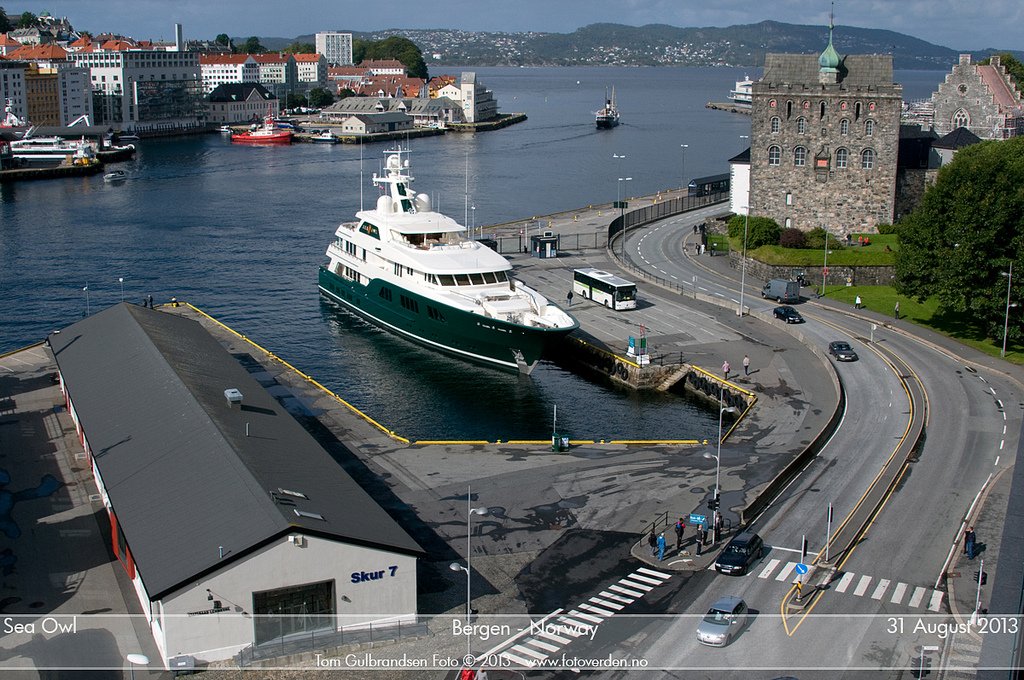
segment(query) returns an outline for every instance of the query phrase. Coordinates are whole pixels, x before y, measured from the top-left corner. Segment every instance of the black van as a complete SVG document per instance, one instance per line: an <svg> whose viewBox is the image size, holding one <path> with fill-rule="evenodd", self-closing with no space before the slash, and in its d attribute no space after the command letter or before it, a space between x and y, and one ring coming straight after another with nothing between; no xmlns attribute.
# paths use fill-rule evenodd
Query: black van
<svg viewBox="0 0 1024 680"><path fill-rule="evenodd" d="M720 554L715 563L715 568L719 573L737 575L745 574L753 563L757 561L762 557L764 550L763 540L754 532L744 532L735 537Z"/></svg>

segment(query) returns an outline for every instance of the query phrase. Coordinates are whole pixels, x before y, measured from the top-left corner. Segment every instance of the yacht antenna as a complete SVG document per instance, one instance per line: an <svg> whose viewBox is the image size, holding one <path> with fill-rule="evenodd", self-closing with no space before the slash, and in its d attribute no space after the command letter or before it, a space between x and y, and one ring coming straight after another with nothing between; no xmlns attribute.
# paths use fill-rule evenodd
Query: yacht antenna
<svg viewBox="0 0 1024 680"><path fill-rule="evenodd" d="M467 226L469 217L468 213L469 211L469 197L468 193L469 173L469 166L468 161L469 151L467 147L465 162L465 198L464 219L463 226Z"/></svg>
<svg viewBox="0 0 1024 680"><path fill-rule="evenodd" d="M360 179L359 183L360 191L360 211L364 211L363 186L364 182L363 173L363 154L362 137L359 138L359 163Z"/></svg>

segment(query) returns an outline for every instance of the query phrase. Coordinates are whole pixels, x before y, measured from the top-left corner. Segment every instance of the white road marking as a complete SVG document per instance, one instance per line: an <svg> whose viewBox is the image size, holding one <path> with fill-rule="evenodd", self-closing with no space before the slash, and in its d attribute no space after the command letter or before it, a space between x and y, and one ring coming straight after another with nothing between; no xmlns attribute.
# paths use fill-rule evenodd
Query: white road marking
<svg viewBox="0 0 1024 680"><path fill-rule="evenodd" d="M535 662L525 659L516 656L508 651L504 651L499 655L511 661L517 665L531 667L535 665Z"/></svg>
<svg viewBox="0 0 1024 680"><path fill-rule="evenodd" d="M538 648L544 650L548 652L557 652L560 648L560 647L535 639L531 639L526 641L526 643ZM570 642L567 639L566 642Z"/></svg>
<svg viewBox="0 0 1024 680"><path fill-rule="evenodd" d="M939 612L944 593L940 591L934 590L928 608L930 611Z"/></svg>
<svg viewBox="0 0 1024 680"><path fill-rule="evenodd" d="M905 583L899 582L896 587L891 598L890 602L894 604L899 604L903 597L908 586Z"/></svg>
<svg viewBox="0 0 1024 680"><path fill-rule="evenodd" d="M840 593L845 593L852 581L854 577L854 573L846 573L840 580L836 587L836 591Z"/></svg>
<svg viewBox="0 0 1024 680"><path fill-rule="evenodd" d="M569 614L576 617L589 621L593 623L599 623L603 622L606 617L601 617L590 614L576 610L572 610Z"/></svg>
<svg viewBox="0 0 1024 680"><path fill-rule="evenodd" d="M890 581L886 579L881 579L878 584L871 596L872 599L876 600L880 600L884 594L885 590L889 587Z"/></svg>
<svg viewBox="0 0 1024 680"><path fill-rule="evenodd" d="M650 592L654 588L645 584L635 582L628 579L622 579L618 582L626 586L632 588L639 589L644 592Z"/></svg>
<svg viewBox="0 0 1024 680"><path fill-rule="evenodd" d="M648 577L642 574L636 573L632 573L628 578L638 581L642 583L646 583L655 586L661 585L663 583L663 579L656 579Z"/></svg>
<svg viewBox="0 0 1024 680"><path fill-rule="evenodd" d="M521 645L514 645L510 649L523 654L524 654L538 660L543 660L549 657L548 655Z"/></svg>
<svg viewBox="0 0 1024 680"><path fill-rule="evenodd" d="M614 612L607 609L601 608L591 604L588 602L580 603L579 607L587 612L591 612L595 615L600 616L604 618L608 618L614 615Z"/></svg>
<svg viewBox="0 0 1024 680"><path fill-rule="evenodd" d="M911 607L915 608L919 606L923 598L926 589L922 587L917 587L914 591L908 604Z"/></svg>
<svg viewBox="0 0 1024 680"><path fill-rule="evenodd" d="M609 600L614 600L621 603L626 604L630 604L635 601L635 598L627 598L617 594L606 591L602 591L599 595L603 598L607 598Z"/></svg>
<svg viewBox="0 0 1024 680"><path fill-rule="evenodd" d="M643 597L644 593L622 587L616 584L614 584L609 586L609 590L613 590L624 594L632 597L635 599Z"/></svg>
<svg viewBox="0 0 1024 680"><path fill-rule="evenodd" d="M775 580L780 581L785 581L788 577L795 567L796 563L792 562L788 562L780 571Z"/></svg>
<svg viewBox="0 0 1024 680"><path fill-rule="evenodd" d="M560 636L547 630L542 626L538 631L538 635L555 641L563 645L568 644L571 640L567 638Z"/></svg>
<svg viewBox="0 0 1024 680"><path fill-rule="evenodd" d="M758 578L765 579L769 577L781 560L777 559L771 559L766 567L758 574Z"/></svg>
<svg viewBox="0 0 1024 680"><path fill-rule="evenodd" d="M651 576L665 580L669 579L672 575L668 573L661 572L651 569L645 567L641 567L636 570L636 572Z"/></svg>
<svg viewBox="0 0 1024 680"><path fill-rule="evenodd" d="M594 596L589 601L603 608L618 610L624 609L624 605Z"/></svg>
<svg viewBox="0 0 1024 680"><path fill-rule="evenodd" d="M995 458L994 466L998 466L1000 456L997 455L996 460Z"/></svg>
<svg viewBox="0 0 1024 680"><path fill-rule="evenodd" d="M855 588L854 595L859 596L863 596L872 580L872 576L863 575Z"/></svg>
<svg viewBox="0 0 1024 680"><path fill-rule="evenodd" d="M569 627L560 628L561 631L574 637L580 637L586 634L583 630L590 630L590 624L570 618L567 616L561 616L558 620L564 623ZM577 612L569 612L573 614Z"/></svg>

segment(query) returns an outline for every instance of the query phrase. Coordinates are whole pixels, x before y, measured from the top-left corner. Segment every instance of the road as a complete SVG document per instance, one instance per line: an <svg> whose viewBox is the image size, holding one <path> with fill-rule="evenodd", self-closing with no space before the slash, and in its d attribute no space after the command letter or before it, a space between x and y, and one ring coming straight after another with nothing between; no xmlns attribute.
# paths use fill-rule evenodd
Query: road
<svg viewBox="0 0 1024 680"><path fill-rule="evenodd" d="M831 340L848 340L860 354L859 361L831 365L844 386L847 400L841 424L818 456L753 525L771 550L745 577L728 577L705 571L689 577L676 576L644 595L645 617L620 612L602 622L594 639L575 640L570 647L578 658L641 658L652 668L687 671L687 677L748 676L752 669L782 675L799 672L800 677L861 677L864 672L941 666L942 639L927 626L950 620L941 577L957 544L964 516L991 474L1011 464L1020 429L1022 396L1018 385L1002 374L966 364L952 353L865 313L808 300L799 307L807 323L786 328L806 344L823 350ZM860 502L906 433L912 409L906 385L915 381L923 388L927 402L912 406L926 411L926 436L860 541L838 560L832 579L801 612L786 609L802 538L809 540L811 562L825 546L827 506L833 504L835 530ZM692 226L717 211L713 207L630 231L625 249L629 263L684 289L740 306L739 282L705 265L707 256L694 257ZM698 619L716 599L725 594L742 596L756 614L734 642L724 649L707 648L694 640ZM750 313L734 324L740 334L758 337L760 324L783 324L770 316L774 304L759 299L760 282L746 279L742 299ZM605 675L630 675L624 671L606 671Z"/></svg>

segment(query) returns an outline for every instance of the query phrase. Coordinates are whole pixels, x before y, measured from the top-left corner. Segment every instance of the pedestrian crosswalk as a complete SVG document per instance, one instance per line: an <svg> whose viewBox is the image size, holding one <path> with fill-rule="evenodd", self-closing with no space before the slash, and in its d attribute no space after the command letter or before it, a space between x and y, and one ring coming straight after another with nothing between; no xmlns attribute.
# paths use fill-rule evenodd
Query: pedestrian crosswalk
<svg viewBox="0 0 1024 680"><path fill-rule="evenodd" d="M944 652L942 665L939 675L940 680L963 680L976 677L981 648L981 641L974 635L953 632L947 640L947 648Z"/></svg>
<svg viewBox="0 0 1024 680"><path fill-rule="evenodd" d="M929 611L940 612L945 594L941 591L862 574L857 574L850 572L840 572L832 581L829 589L835 593L848 594L858 597L866 597L878 601L883 601L896 605L905 605L913 609L924 607ZM757 574L760 579L774 579L781 582L792 581L796 562L784 562L780 559L774 558L769 560Z"/></svg>
<svg viewBox="0 0 1024 680"><path fill-rule="evenodd" d="M508 663L521 668L532 668L559 652L574 639L585 636L590 637L598 625L622 611L638 599L670 579L672 575L642 566L627 576L608 586L598 594L579 604L576 608L545 619L544 624L531 629L531 633L524 637L516 637L506 641L496 648L502 650L496 653Z"/></svg>

